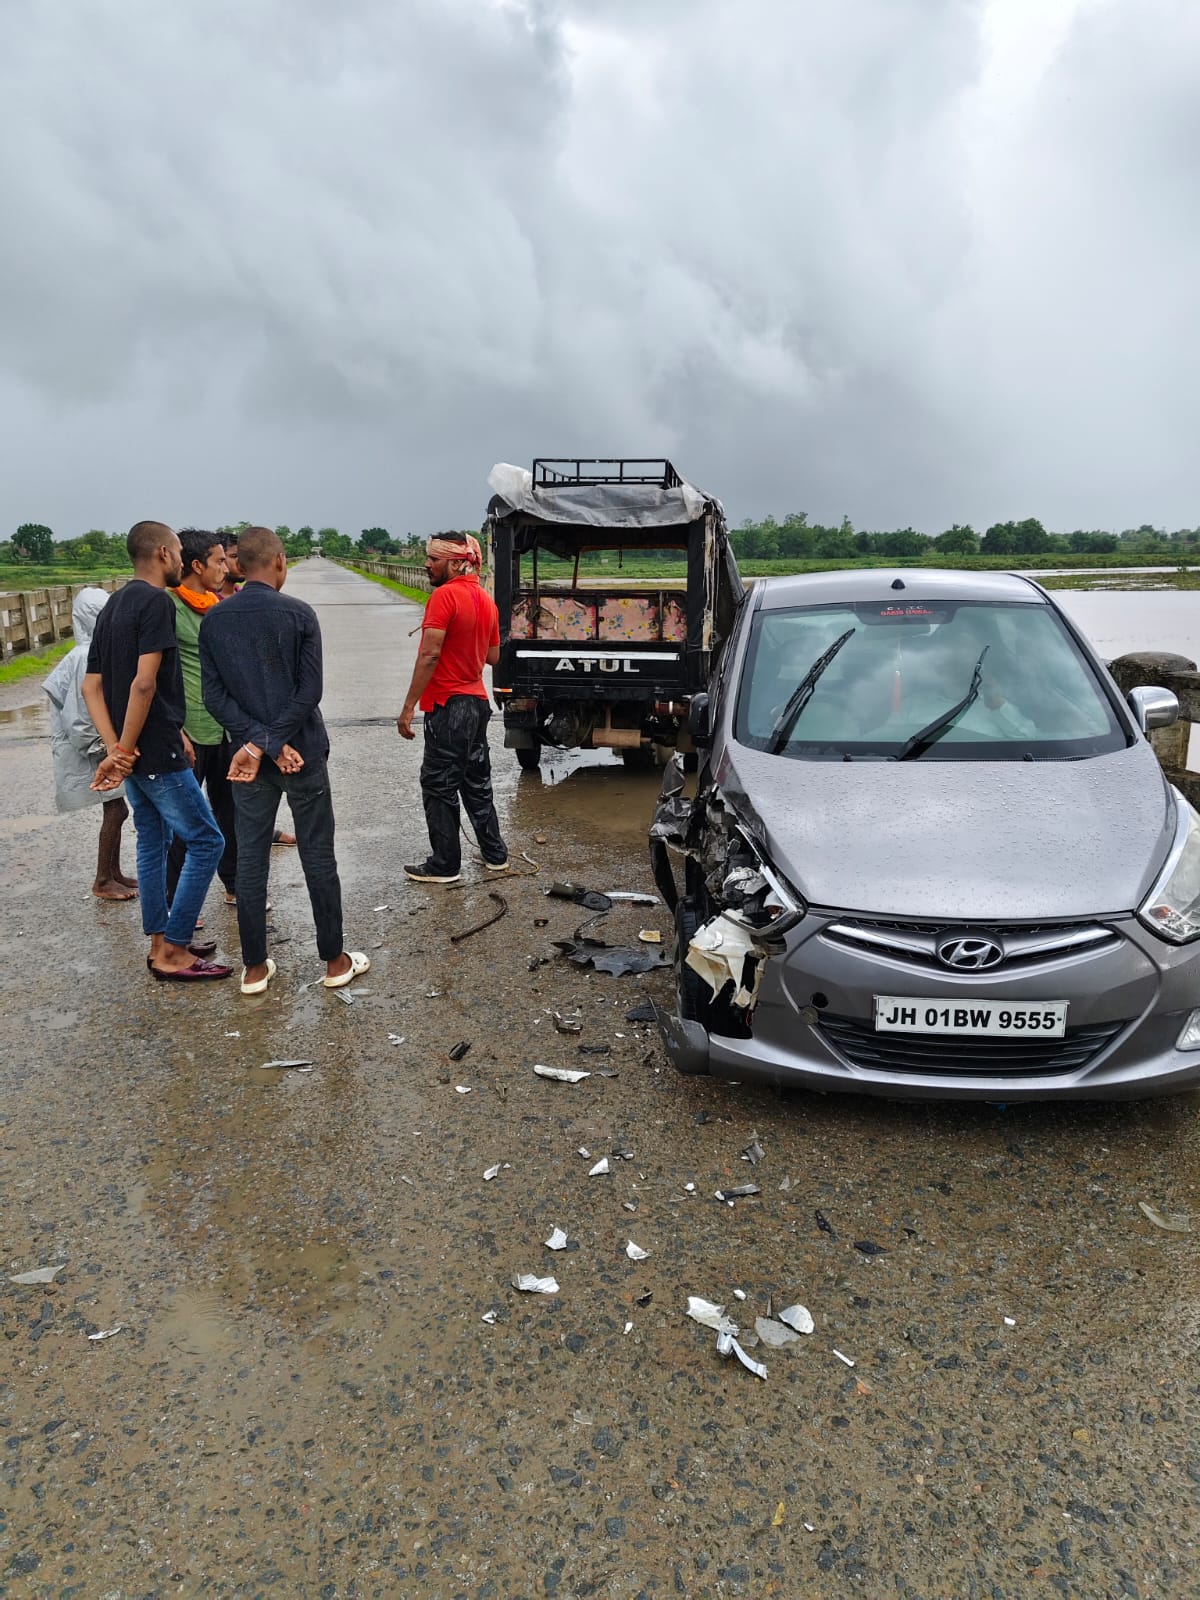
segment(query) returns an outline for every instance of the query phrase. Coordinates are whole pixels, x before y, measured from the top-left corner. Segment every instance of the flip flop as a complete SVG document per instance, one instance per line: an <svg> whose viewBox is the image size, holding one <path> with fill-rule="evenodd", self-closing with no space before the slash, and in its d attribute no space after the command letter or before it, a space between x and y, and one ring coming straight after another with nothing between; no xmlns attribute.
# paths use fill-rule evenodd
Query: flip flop
<svg viewBox="0 0 1200 1600"><path fill-rule="evenodd" d="M266 961L267 973L264 978L248 983L246 979L246 971L244 967L240 984L240 992L245 995L253 995L265 992L277 971L277 966L273 959L268 957Z"/></svg>
<svg viewBox="0 0 1200 1600"><path fill-rule="evenodd" d="M350 983L352 979L368 971L371 964L366 954L362 952L346 952L349 956L351 965L347 972L332 977L326 976L323 980L323 985L328 988L334 989L342 987Z"/></svg>
<svg viewBox="0 0 1200 1600"><path fill-rule="evenodd" d="M156 981L174 981L187 982L220 979L230 976L232 972L231 968L206 961L198 958L187 968L174 971L164 971L151 965L149 969Z"/></svg>
<svg viewBox="0 0 1200 1600"><path fill-rule="evenodd" d="M295 846L297 842L295 835L290 834L283 830L275 830L272 840L273 845Z"/></svg>

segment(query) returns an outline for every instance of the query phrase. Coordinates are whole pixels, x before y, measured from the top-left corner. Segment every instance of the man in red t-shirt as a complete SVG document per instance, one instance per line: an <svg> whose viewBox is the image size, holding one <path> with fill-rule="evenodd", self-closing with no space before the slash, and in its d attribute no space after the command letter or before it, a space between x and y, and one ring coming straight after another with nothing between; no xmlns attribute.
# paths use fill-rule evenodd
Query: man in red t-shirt
<svg viewBox="0 0 1200 1600"><path fill-rule="evenodd" d="M408 878L421 882L452 884L460 879L459 796L461 794L487 870L498 873L508 871L508 852L500 833L493 799L487 731L491 708L481 675L485 664L494 666L499 656L499 620L497 607L478 581L481 556L478 541L468 534L446 533L428 540L425 566L432 587L423 622L421 644L403 709L397 720L398 733L407 740L415 737L411 722L418 703L424 715L424 750L420 780L432 852L423 863L403 867Z"/></svg>

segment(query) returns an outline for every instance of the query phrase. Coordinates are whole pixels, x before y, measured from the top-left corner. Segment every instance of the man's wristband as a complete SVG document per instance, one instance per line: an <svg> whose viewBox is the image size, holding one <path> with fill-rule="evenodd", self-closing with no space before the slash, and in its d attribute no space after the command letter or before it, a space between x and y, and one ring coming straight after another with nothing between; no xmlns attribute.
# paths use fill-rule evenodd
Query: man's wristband
<svg viewBox="0 0 1200 1600"><path fill-rule="evenodd" d="M259 749L247 742L243 744L242 749L247 752L255 759L262 759L263 751Z"/></svg>
<svg viewBox="0 0 1200 1600"><path fill-rule="evenodd" d="M134 759L135 752L126 750L118 744L114 744L111 754L124 756L129 759Z"/></svg>

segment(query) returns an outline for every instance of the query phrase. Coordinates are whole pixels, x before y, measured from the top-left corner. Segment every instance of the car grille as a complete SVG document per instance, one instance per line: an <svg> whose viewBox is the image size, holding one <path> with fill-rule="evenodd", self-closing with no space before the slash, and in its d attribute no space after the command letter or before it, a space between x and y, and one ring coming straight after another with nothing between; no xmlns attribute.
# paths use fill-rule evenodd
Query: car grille
<svg viewBox="0 0 1200 1600"><path fill-rule="evenodd" d="M907 1033L877 1033L869 1022L822 1014L817 1024L820 1032L851 1064L866 1069L918 1075L985 1076L990 1073L1013 1077L1075 1072L1089 1065L1128 1024L1121 1022L1069 1029L1063 1039L1005 1038L963 1038Z"/></svg>
<svg viewBox="0 0 1200 1600"><path fill-rule="evenodd" d="M827 943L913 966L945 972L949 970L936 956L938 940L955 933L976 934L983 929L998 935L1005 950L1004 960L988 969L989 976L1074 955L1090 956L1119 947L1122 939L1110 928L1096 923L1000 925L889 921L854 918L828 923L819 936Z"/></svg>

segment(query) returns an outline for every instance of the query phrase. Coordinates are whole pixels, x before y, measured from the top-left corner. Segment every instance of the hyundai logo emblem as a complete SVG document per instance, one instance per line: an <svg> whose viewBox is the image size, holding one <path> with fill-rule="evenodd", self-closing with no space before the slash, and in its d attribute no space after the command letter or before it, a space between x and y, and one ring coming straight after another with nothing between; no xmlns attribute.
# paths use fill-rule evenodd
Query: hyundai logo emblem
<svg viewBox="0 0 1200 1600"><path fill-rule="evenodd" d="M1004 948L998 938L982 935L947 934L939 938L936 947L936 955L943 965L961 971L973 971L992 968L1004 960Z"/></svg>

